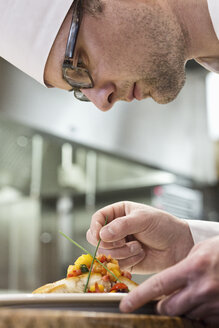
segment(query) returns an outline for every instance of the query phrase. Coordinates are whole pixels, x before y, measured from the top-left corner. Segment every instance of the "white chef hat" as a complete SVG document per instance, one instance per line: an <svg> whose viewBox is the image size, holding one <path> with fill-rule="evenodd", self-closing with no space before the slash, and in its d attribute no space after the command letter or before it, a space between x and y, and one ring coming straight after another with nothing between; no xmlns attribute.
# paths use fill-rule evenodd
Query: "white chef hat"
<svg viewBox="0 0 219 328"><path fill-rule="evenodd" d="M58 32L74 0L39 0L35 1L31 0L0 0L0 11L1 15L0 24L0 56L2 57L15 66L39 82L44 85L44 70L47 59L52 46Z"/></svg>

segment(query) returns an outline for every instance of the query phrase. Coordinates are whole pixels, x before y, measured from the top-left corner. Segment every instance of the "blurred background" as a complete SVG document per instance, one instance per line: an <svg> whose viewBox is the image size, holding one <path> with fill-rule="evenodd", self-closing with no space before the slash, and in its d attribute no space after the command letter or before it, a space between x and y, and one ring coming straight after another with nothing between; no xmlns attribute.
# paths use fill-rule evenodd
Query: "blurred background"
<svg viewBox="0 0 219 328"><path fill-rule="evenodd" d="M116 201L129 200L151 205L170 212L180 218L219 221L218 147L219 127L218 111L219 103L219 80L217 74L209 73L193 62L187 65L187 81L185 87L175 101L167 105L159 105L151 100L118 103L111 111L103 113L89 103L81 103L74 99L72 94L61 90L45 88L5 61L0 57L0 248L1 255L0 268L0 291L31 291L40 285L60 279L65 276L67 268L82 252L58 234L61 230L90 251L95 251L86 241L86 232L89 227L92 214L99 208ZM146 277L137 275L134 279L139 282L143 281Z"/></svg>

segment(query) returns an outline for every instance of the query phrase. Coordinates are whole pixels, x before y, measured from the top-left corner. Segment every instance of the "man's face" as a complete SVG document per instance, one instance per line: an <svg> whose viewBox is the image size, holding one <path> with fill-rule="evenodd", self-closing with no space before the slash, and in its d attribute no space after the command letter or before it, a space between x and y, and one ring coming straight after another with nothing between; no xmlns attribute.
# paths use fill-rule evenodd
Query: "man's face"
<svg viewBox="0 0 219 328"><path fill-rule="evenodd" d="M184 84L185 80L184 66L185 60L185 48L183 34L174 16L163 0L161 2L152 0L103 0L103 12L96 17L85 13L81 25L78 39L76 52L80 54L84 63L89 70L94 81L94 88L90 89L82 89L82 91L97 107L104 111L109 110L117 100L131 101L135 98L139 100L144 98L151 97L158 103L167 103L175 99Z"/></svg>

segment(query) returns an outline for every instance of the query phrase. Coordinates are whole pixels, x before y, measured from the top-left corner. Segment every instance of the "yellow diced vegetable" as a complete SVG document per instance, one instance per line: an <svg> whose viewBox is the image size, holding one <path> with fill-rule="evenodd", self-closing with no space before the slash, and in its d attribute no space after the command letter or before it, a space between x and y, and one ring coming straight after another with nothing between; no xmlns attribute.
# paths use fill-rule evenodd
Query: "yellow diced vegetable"
<svg viewBox="0 0 219 328"><path fill-rule="evenodd" d="M119 272L119 275L121 275L121 272L118 264L110 263L109 264L108 262L107 267L110 271L114 271L115 270Z"/></svg>
<svg viewBox="0 0 219 328"><path fill-rule="evenodd" d="M112 263L117 265L118 266L119 266L118 261L114 259L112 259L111 262Z"/></svg>
<svg viewBox="0 0 219 328"><path fill-rule="evenodd" d="M84 264L89 268L91 266L92 260L93 259L91 255L87 254L85 254L81 255L75 262L75 265L79 266L79 269L81 265Z"/></svg>
<svg viewBox="0 0 219 328"><path fill-rule="evenodd" d="M99 292L104 292L104 286L99 284L98 285ZM90 288L90 292L96 292L96 286L94 285L93 284Z"/></svg>
<svg viewBox="0 0 219 328"><path fill-rule="evenodd" d="M116 269L112 270L112 271L117 278L121 276L121 272L119 270Z"/></svg>
<svg viewBox="0 0 219 328"><path fill-rule="evenodd" d="M95 285L92 285L90 288L90 292L95 292Z"/></svg>
<svg viewBox="0 0 219 328"><path fill-rule="evenodd" d="M120 277L121 276L121 272L119 267L120 266L114 263L107 263L107 267L116 277ZM110 274L109 274L111 282L112 281L116 281L115 277L114 277Z"/></svg>
<svg viewBox="0 0 219 328"><path fill-rule="evenodd" d="M76 270L79 270L80 268L80 266L78 265L69 265L67 271L67 275L71 273Z"/></svg>
<svg viewBox="0 0 219 328"><path fill-rule="evenodd" d="M115 264L111 263L107 263L107 268L110 270L114 270L112 269L119 267Z"/></svg>
<svg viewBox="0 0 219 328"><path fill-rule="evenodd" d="M100 292L104 292L104 286L103 285L99 285L98 283L98 287Z"/></svg>

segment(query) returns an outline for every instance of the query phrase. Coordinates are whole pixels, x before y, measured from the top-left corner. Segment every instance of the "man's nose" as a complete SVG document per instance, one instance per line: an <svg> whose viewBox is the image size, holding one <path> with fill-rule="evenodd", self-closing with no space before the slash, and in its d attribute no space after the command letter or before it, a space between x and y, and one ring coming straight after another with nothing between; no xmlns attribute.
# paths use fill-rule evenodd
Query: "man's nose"
<svg viewBox="0 0 219 328"><path fill-rule="evenodd" d="M112 108L112 107L115 102L115 96L116 86L112 83L108 83L103 86L99 88L95 86L94 88L88 89L81 89L81 90L86 97L98 108L103 111L107 111Z"/></svg>

